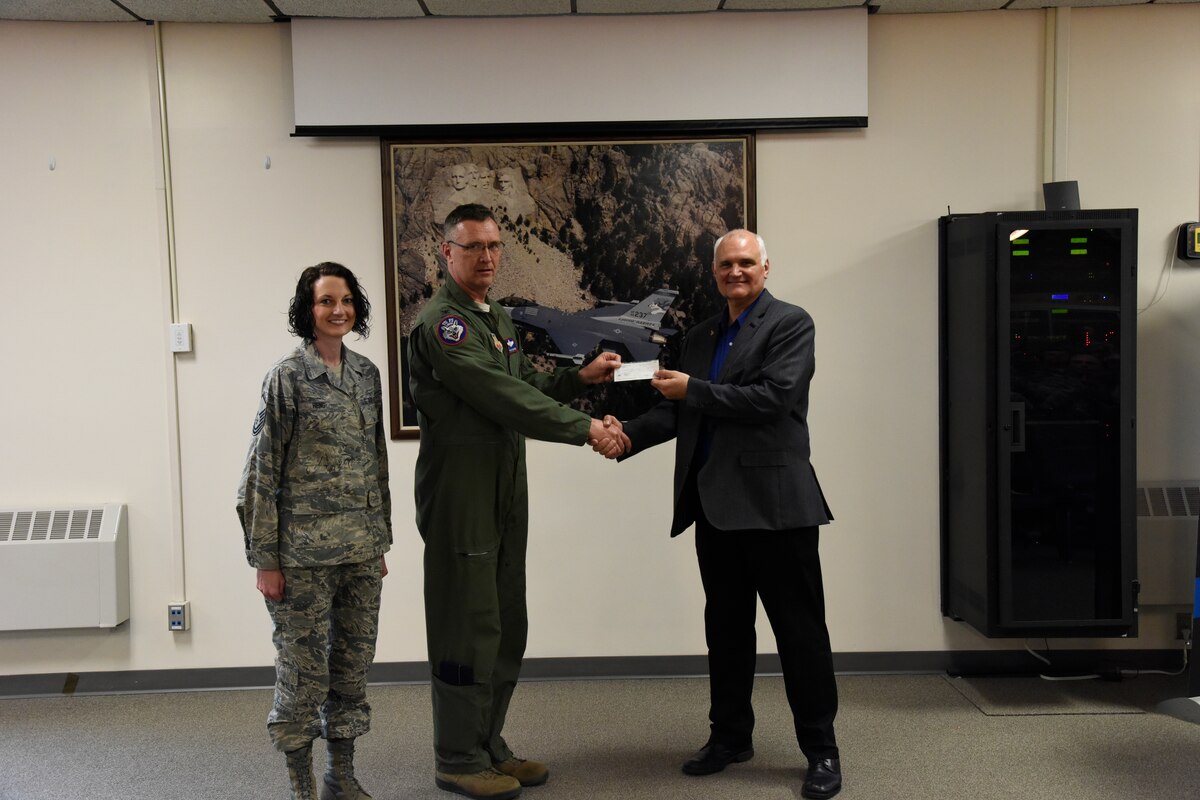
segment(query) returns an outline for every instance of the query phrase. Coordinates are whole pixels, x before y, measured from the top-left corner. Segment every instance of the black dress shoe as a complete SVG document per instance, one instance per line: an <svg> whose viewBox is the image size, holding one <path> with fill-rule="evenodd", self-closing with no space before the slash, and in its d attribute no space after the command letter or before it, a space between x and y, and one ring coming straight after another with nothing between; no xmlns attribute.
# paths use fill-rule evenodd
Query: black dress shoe
<svg viewBox="0 0 1200 800"><path fill-rule="evenodd" d="M842 781L839 758L826 758L810 762L801 793L804 798L810 798L814 800L823 800L837 795L842 786Z"/></svg>
<svg viewBox="0 0 1200 800"><path fill-rule="evenodd" d="M709 742L690 759L682 765L682 772L689 775L707 775L722 771L727 766L731 763L738 763L747 761L753 757L754 753L752 748L748 746L743 749L731 749L719 743Z"/></svg>

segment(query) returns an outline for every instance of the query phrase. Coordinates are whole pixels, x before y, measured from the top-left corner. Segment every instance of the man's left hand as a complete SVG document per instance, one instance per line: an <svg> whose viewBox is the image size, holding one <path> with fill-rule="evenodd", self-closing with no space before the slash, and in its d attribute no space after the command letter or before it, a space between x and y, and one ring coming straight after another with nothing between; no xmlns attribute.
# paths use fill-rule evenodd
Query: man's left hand
<svg viewBox="0 0 1200 800"><path fill-rule="evenodd" d="M580 369L579 376L585 384L596 384L613 381L613 374L621 365L621 358L619 354L610 352L601 352L594 360Z"/></svg>
<svg viewBox="0 0 1200 800"><path fill-rule="evenodd" d="M689 377L686 373L670 370L660 370L655 373L650 385L666 398L672 400L680 400L686 396Z"/></svg>

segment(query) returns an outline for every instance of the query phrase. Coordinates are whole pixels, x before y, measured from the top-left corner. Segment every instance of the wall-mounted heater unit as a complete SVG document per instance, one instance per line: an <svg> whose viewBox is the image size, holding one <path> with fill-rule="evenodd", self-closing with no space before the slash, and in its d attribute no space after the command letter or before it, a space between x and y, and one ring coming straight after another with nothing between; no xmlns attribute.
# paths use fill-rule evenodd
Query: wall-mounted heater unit
<svg viewBox="0 0 1200 800"><path fill-rule="evenodd" d="M125 504L99 504L85 507L43 508L0 508L0 631L76 628L112 628L129 619L128 541Z"/></svg>

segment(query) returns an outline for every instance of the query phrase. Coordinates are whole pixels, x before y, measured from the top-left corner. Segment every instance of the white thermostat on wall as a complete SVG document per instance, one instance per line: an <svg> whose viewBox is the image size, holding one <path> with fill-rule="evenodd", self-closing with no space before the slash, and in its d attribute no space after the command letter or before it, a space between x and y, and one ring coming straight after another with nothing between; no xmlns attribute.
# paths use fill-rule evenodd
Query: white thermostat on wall
<svg viewBox="0 0 1200 800"><path fill-rule="evenodd" d="M179 353L192 352L192 331L190 323L172 323L169 328L170 340L170 348L171 352Z"/></svg>

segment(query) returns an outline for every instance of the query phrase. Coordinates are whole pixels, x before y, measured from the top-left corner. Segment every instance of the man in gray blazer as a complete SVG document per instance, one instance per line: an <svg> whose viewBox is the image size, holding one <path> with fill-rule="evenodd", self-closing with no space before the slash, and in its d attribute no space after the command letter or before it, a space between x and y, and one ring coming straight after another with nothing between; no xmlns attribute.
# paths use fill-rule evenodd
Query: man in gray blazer
<svg viewBox="0 0 1200 800"><path fill-rule="evenodd" d="M825 615L817 529L832 518L811 464L807 413L810 382L814 372L814 324L807 311L773 297L764 287L770 269L763 240L748 230L734 230L717 241L712 272L728 309L691 329L684 340L679 371L659 370L651 383L666 399L645 414L623 425L625 458L675 437L673 537L695 522L698 563L706 596L705 627L709 651L711 735L704 747L681 767L689 775L708 775L753 757L751 699L756 650L756 596L761 599L774 632L798 742L809 763L801 794L808 798L830 798L841 790L841 770L833 723L837 709L837 692ZM611 417L605 421L616 428L622 424Z"/></svg>

